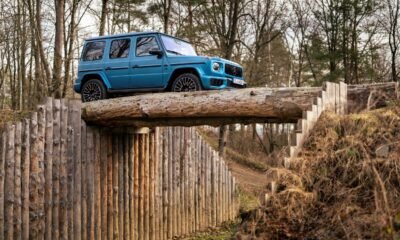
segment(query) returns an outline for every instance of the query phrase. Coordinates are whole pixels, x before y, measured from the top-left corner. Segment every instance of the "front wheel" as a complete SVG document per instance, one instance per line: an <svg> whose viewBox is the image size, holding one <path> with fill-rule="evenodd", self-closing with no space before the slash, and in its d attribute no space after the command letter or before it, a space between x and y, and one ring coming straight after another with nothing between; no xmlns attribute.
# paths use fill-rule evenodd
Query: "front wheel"
<svg viewBox="0 0 400 240"><path fill-rule="evenodd" d="M85 82L82 88L81 94L82 102L87 102L105 99L108 97L106 88L105 87L101 80L95 79L88 80L90 81Z"/></svg>
<svg viewBox="0 0 400 240"><path fill-rule="evenodd" d="M172 85L171 90L173 92L185 92L198 91L202 90L202 88L198 77L195 75L191 73L186 73L177 77L174 81Z"/></svg>

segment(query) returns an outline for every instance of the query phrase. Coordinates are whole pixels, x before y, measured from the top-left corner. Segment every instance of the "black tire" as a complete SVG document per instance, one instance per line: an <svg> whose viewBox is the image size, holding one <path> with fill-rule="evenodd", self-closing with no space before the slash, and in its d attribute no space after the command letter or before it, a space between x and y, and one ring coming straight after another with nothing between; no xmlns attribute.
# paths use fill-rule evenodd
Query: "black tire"
<svg viewBox="0 0 400 240"><path fill-rule="evenodd" d="M100 100L108 98L108 94L103 82L97 79L93 79L89 80L83 84L81 92L81 96L82 102L87 102Z"/></svg>
<svg viewBox="0 0 400 240"><path fill-rule="evenodd" d="M200 83L199 78L195 75L191 73L184 73L186 74L179 75L173 82L171 87L171 91L174 92L182 92L201 91L202 89L202 87Z"/></svg>

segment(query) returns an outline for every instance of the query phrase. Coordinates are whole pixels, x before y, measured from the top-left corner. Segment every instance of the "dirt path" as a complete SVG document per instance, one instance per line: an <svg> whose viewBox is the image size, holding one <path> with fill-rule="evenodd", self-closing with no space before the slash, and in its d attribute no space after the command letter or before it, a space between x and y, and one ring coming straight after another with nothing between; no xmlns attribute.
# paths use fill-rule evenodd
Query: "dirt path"
<svg viewBox="0 0 400 240"><path fill-rule="evenodd" d="M235 162L229 159L228 159L226 160L225 160L236 179L238 184L243 190L248 191L256 195L260 195L265 190L267 183L267 181L266 174L260 171L252 169L248 167Z"/></svg>

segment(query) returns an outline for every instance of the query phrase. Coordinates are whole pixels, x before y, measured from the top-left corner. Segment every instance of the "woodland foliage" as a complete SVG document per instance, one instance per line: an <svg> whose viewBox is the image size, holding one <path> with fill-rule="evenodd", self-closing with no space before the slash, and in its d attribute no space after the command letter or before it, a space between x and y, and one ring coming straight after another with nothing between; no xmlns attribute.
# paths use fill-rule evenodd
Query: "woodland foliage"
<svg viewBox="0 0 400 240"><path fill-rule="evenodd" d="M246 78L250 86L319 86L324 81L344 81L348 83L363 83L385 81L396 81L400 78L398 64L400 0L292 0L288 1L272 0L75 0L2 0L0 4L0 109L8 108L20 110L30 109L45 96L63 97L72 96L72 84L76 74L77 61L85 38L92 36L151 30L160 31L186 39L192 42L200 55L216 55L239 62L245 67Z"/></svg>

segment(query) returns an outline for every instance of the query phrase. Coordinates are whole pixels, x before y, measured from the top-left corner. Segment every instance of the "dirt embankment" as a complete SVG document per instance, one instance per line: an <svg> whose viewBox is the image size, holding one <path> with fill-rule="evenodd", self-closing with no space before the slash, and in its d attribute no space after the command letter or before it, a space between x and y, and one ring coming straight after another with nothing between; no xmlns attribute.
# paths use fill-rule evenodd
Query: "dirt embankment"
<svg viewBox="0 0 400 240"><path fill-rule="evenodd" d="M333 114L324 114L317 124L313 133L305 144L303 151L290 170L279 168L272 168L267 171L267 176L278 180L279 189L265 205L248 214L241 225L235 239L400 239L400 108L398 103L394 106L368 112L340 117Z"/></svg>

